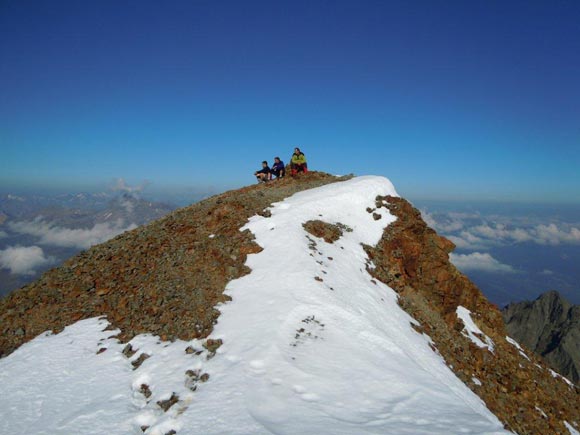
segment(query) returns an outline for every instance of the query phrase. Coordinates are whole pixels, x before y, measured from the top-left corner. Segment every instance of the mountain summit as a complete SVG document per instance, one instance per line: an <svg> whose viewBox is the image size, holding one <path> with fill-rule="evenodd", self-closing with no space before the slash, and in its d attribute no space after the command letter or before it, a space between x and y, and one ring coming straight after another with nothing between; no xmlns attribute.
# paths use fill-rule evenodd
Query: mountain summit
<svg viewBox="0 0 580 435"><path fill-rule="evenodd" d="M554 373L507 335L500 313L447 259L454 245L427 227L417 210L398 195L390 181L381 177L338 178L318 172L259 185L215 196L86 251L0 302L0 353L0 409L6 410L0 423L2 433L101 434L225 434L275 433L358 434L362 433L415 434L576 433L580 425L579 392L576 386Z"/></svg>

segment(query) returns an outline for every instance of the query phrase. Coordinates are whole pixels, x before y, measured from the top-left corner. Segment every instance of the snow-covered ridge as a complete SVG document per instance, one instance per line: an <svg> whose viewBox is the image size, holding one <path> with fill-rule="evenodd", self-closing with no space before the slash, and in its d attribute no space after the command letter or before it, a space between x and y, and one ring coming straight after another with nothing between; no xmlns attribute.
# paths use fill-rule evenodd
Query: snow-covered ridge
<svg viewBox="0 0 580 435"><path fill-rule="evenodd" d="M398 306L396 292L371 277L366 270L368 259L361 244L376 245L385 227L395 219L384 206L374 211L382 217L376 221L366 208L374 208L376 195L398 195L390 182L383 177L361 177L302 192L270 207L271 217L254 216L245 227L251 231L264 251L247 257L252 273L229 283L226 290L233 301L218 307L222 314L210 338L224 341L213 358L200 341L165 343L150 335L139 335L130 342L137 353L127 358L103 319L87 319L65 329L61 334L40 336L0 361L0 407L3 411L0 432L125 434L132 433L163 434L173 431L182 434L314 433L319 434L402 433L425 434L471 433L480 434L505 433L500 422L429 347L430 339L410 327L414 320ZM332 245L306 232L301 224L314 219L334 224L340 223L351 229ZM151 356L133 371L133 364L144 353ZM175 403L164 411L173 398Z"/></svg>

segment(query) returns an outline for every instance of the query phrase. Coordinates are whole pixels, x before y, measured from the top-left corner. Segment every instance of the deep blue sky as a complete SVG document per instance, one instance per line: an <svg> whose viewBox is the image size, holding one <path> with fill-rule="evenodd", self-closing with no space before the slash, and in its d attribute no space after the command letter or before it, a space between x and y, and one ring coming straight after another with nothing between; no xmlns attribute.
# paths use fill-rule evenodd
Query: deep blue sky
<svg viewBox="0 0 580 435"><path fill-rule="evenodd" d="M286 160L296 144L306 152L311 168L334 173L378 174L390 177L402 194L418 198L458 198L580 202L580 1L293 1L289 2L217 1L48 1L0 0L0 183L6 188L47 188L83 189L122 177L135 184L148 179L156 187L212 185L224 189L254 182L251 174L263 160L279 155Z"/></svg>

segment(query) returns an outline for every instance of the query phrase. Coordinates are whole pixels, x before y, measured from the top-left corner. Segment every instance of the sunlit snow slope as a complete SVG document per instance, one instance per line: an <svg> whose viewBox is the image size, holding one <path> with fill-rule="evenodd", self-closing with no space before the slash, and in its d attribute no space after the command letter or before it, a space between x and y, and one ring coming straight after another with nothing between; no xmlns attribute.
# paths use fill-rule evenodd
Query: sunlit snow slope
<svg viewBox="0 0 580 435"><path fill-rule="evenodd" d="M226 291L234 300L218 307L222 314L210 338L224 340L216 355L211 359L200 341L165 343L150 335L140 335L130 342L138 352L129 359L122 355L123 346L111 337L104 320L90 319L76 323L60 334L41 336L0 361L0 433L44 433L48 434L93 433L122 434L131 433L164 434L173 430L180 434L350 434L373 433L395 434L504 433L501 423L429 347L429 338L411 328L412 319L398 306L396 293L367 274L367 257L361 244L376 245L385 227L394 220L385 207L375 210L383 217L377 221L366 209L374 206L376 195L397 195L391 183L383 177L362 177L302 192L270 207L271 217L254 216L244 228L251 230L264 251L247 257L252 273L229 283ZM301 224L315 219L350 228L332 245L307 233ZM152 356L134 371L131 364L144 352ZM165 412L157 403L173 396L175 403ZM206 383L198 380L202 375L210 375ZM98 355L96 351L102 347L109 348Z"/></svg>

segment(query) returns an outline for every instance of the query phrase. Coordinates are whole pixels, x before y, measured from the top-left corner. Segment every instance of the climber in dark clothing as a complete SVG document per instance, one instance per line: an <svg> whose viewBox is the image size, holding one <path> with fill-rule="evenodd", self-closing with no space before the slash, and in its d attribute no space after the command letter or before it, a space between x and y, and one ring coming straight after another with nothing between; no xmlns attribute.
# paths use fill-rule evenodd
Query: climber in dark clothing
<svg viewBox="0 0 580 435"><path fill-rule="evenodd" d="M284 163L280 160L279 156L274 158L274 163L271 169L271 174L277 178L283 178L285 175L285 168Z"/></svg>
<svg viewBox="0 0 580 435"><path fill-rule="evenodd" d="M271 171L268 165L267 161L263 161L262 164L262 169L256 171L254 175L255 175L259 183L260 182L265 182L271 179Z"/></svg>

